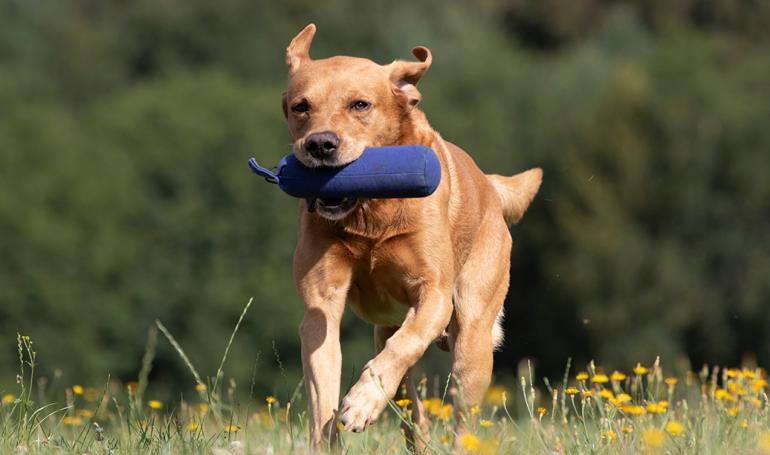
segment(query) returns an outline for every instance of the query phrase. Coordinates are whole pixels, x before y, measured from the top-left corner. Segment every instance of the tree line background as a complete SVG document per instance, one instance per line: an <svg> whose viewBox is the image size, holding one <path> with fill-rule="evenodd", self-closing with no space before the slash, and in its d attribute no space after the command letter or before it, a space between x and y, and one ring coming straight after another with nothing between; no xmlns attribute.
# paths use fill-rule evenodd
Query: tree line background
<svg viewBox="0 0 770 455"><path fill-rule="evenodd" d="M502 378L514 374L521 358L533 358L539 374L559 377L569 357L580 366L594 358L611 368L651 362L657 354L670 364L738 363L749 355L770 366L770 5L763 0L591 0L375 1L135 0L0 0L0 390L12 387L17 366L16 332L32 336L44 375L61 369L65 382L97 384L108 375L127 381L137 377L148 329L157 318L165 323L203 374L213 374L240 311L251 296L256 300L236 339L226 373L262 392L288 393L300 377L298 326L303 311L290 277L297 203L249 173L245 160L253 155L270 164L287 152L289 141L279 102L286 83L283 51L291 38L310 21L319 26L312 53L317 58L338 54L365 56L382 63L409 56L410 47L421 43L432 49L435 63L420 83L424 109L436 130L471 153L484 171L511 174L536 165L545 168L544 187L521 224L513 228L514 246L504 349L496 357L496 373ZM192 389L193 381L174 351L161 339L151 378L156 393ZM349 316L343 326L346 385L371 354L371 328ZM447 356L431 352L425 371L447 374Z"/></svg>

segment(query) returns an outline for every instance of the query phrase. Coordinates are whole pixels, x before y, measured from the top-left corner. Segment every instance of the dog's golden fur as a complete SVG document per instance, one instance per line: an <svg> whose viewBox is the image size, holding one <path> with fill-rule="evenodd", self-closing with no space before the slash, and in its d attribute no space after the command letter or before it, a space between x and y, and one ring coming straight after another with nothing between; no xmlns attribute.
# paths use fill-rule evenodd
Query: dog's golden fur
<svg viewBox="0 0 770 455"><path fill-rule="evenodd" d="M427 422L408 375L411 368L432 342L443 337L452 355L452 373L459 392L455 409L480 403L491 377L493 351L503 338L499 324L508 287L511 238L506 220L519 221L540 187L542 172L536 168L513 177L485 175L462 149L446 141L431 128L424 114L415 107L421 97L415 85L431 64L431 54L424 46L413 49L416 62L398 61L384 66L365 59L340 56L313 61L308 54L316 26L310 24L288 45L287 56L290 78L283 102L296 157L309 166L343 165L359 157L365 147L418 143L435 149L442 166L442 181L434 194L426 198L349 201L340 208L319 204L316 211L309 211L305 200L300 203L297 247L294 258L295 281L306 308L300 328L304 373L309 404L311 440L315 446L337 435L336 417L347 430L360 431L378 418L389 400L402 390L412 398L413 413L418 429ZM341 360L339 326L346 305L362 319L374 325L376 356L365 365L360 377L339 405ZM305 142L311 134L329 131L340 137L335 155L319 159L306 152ZM407 433L409 443L419 445L425 435Z"/></svg>

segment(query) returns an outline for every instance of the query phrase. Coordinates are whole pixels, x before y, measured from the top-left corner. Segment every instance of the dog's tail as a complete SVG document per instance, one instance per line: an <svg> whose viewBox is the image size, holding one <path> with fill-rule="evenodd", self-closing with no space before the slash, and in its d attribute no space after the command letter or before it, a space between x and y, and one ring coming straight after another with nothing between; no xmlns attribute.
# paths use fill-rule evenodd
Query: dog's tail
<svg viewBox="0 0 770 455"><path fill-rule="evenodd" d="M542 181L542 168L534 168L510 177L493 174L488 174L487 178L496 190L500 198L502 205L504 218L510 224L515 224L521 219L537 193Z"/></svg>

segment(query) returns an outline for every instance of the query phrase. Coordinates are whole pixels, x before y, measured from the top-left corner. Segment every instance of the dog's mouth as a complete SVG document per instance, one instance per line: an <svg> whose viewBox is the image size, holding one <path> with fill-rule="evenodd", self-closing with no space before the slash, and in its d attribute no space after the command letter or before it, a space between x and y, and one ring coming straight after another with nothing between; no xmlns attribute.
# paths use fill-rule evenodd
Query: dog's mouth
<svg viewBox="0 0 770 455"><path fill-rule="evenodd" d="M358 202L357 198L346 197L344 198L318 198L315 202L315 208L319 215L323 216L329 219L336 220L343 218L354 209Z"/></svg>

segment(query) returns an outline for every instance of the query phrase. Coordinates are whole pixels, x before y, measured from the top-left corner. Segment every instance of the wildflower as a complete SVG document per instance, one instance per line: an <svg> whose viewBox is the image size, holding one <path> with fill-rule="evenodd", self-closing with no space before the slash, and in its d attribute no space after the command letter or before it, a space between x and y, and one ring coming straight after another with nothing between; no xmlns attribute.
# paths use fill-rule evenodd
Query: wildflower
<svg viewBox="0 0 770 455"><path fill-rule="evenodd" d="M440 409L442 404L441 400L437 398L429 398L431 399L423 400L422 402L425 409L429 414L436 416L440 413Z"/></svg>
<svg viewBox="0 0 770 455"><path fill-rule="evenodd" d="M660 406L666 408L668 408L669 404L669 402L665 400L663 400L656 403Z"/></svg>
<svg viewBox="0 0 770 455"><path fill-rule="evenodd" d="M714 393L714 397L718 400L731 401L735 401L735 399L730 393L725 390L721 388L718 388Z"/></svg>
<svg viewBox="0 0 770 455"><path fill-rule="evenodd" d="M587 380L589 376L587 372L580 372L576 375L576 379L579 381L583 381Z"/></svg>
<svg viewBox="0 0 770 455"><path fill-rule="evenodd" d="M665 434L660 430L656 428L651 428L644 431L642 435L642 439L645 445L649 447L656 448L662 447L665 442Z"/></svg>
<svg viewBox="0 0 770 455"><path fill-rule="evenodd" d="M615 400L619 403L626 403L631 401L632 399L633 398L629 395L625 393L621 393L616 396Z"/></svg>
<svg viewBox="0 0 770 455"><path fill-rule="evenodd" d="M745 390L742 385L739 384L734 382L730 382L727 387L730 392L736 395L740 396L745 395Z"/></svg>
<svg viewBox="0 0 770 455"><path fill-rule="evenodd" d="M206 403L201 403L197 405L197 410L199 414L206 414L209 410L209 405Z"/></svg>
<svg viewBox="0 0 770 455"><path fill-rule="evenodd" d="M625 427L621 427L620 430L621 432L626 434L633 433L634 431L633 427L629 426L623 426Z"/></svg>
<svg viewBox="0 0 770 455"><path fill-rule="evenodd" d="M16 399L15 395L11 394L6 394L2 396L2 404L7 405L14 403Z"/></svg>
<svg viewBox="0 0 770 455"><path fill-rule="evenodd" d="M636 416L643 415L645 412L645 408L641 406L635 405L629 405L621 407L621 411L626 414Z"/></svg>
<svg viewBox="0 0 770 455"><path fill-rule="evenodd" d="M752 392L755 393L759 393L763 391L768 385L768 382L764 379L759 378L761 379L756 379L752 380L750 387Z"/></svg>
<svg viewBox="0 0 770 455"><path fill-rule="evenodd" d="M666 412L666 407L664 406L660 406L659 404L655 403L649 403L646 408L647 412L651 413L652 414L661 414Z"/></svg>
<svg viewBox="0 0 770 455"><path fill-rule="evenodd" d="M536 411L539 416L542 417L547 414L548 410L544 407L538 407Z"/></svg>
<svg viewBox="0 0 770 455"><path fill-rule="evenodd" d="M442 444L447 445L451 442L450 439L449 435L445 434L441 436L440 441Z"/></svg>
<svg viewBox="0 0 770 455"><path fill-rule="evenodd" d="M62 423L66 425L73 426L77 426L82 424L82 420L80 417L76 416L66 416L62 419Z"/></svg>
<svg viewBox="0 0 770 455"><path fill-rule="evenodd" d="M394 402L398 407L402 408L406 408L407 406L411 404L411 400L407 399L400 399Z"/></svg>
<svg viewBox="0 0 770 455"><path fill-rule="evenodd" d="M594 391L590 390L587 390L582 392L583 397L589 398L593 396L594 395Z"/></svg>
<svg viewBox="0 0 770 455"><path fill-rule="evenodd" d="M484 397L484 401L491 405L496 406L501 406L505 404L507 395L507 389L501 386L494 385L488 388L486 392Z"/></svg>
<svg viewBox="0 0 770 455"><path fill-rule="evenodd" d="M158 410L163 408L163 404L161 401L157 400L151 400L147 403L150 408L154 410Z"/></svg>
<svg viewBox="0 0 770 455"><path fill-rule="evenodd" d="M748 397L747 400L750 403L757 409L758 409L761 407L762 403L763 402L759 399L755 397Z"/></svg>
<svg viewBox="0 0 770 455"><path fill-rule="evenodd" d="M617 439L617 435L614 431L610 430L609 430L606 432L602 433L602 438L611 441L613 441Z"/></svg>
<svg viewBox="0 0 770 455"><path fill-rule="evenodd" d="M674 377L667 377L664 382L669 386L674 386L678 383L678 379Z"/></svg>
<svg viewBox="0 0 770 455"><path fill-rule="evenodd" d="M744 377L750 379L754 379L758 376L757 375L754 371L744 368L742 372Z"/></svg>
<svg viewBox="0 0 770 455"><path fill-rule="evenodd" d="M681 423L672 420L667 423L665 427L666 431L670 434L675 437L679 436L683 434L685 429Z"/></svg>
<svg viewBox="0 0 770 455"><path fill-rule="evenodd" d="M453 407L451 404L444 404L440 409L438 415L439 418L446 421L450 419L452 415Z"/></svg>
<svg viewBox="0 0 770 455"><path fill-rule="evenodd" d="M565 391L566 394L572 396L573 396L579 393L579 389L575 387L568 387Z"/></svg>
<svg viewBox="0 0 770 455"><path fill-rule="evenodd" d="M748 428L748 421L747 419L743 419L740 423L740 427L744 429Z"/></svg>
<svg viewBox="0 0 770 455"><path fill-rule="evenodd" d="M488 428L493 426L494 425L492 421L486 419L482 419L480 422L480 426L484 428Z"/></svg>
<svg viewBox="0 0 770 455"><path fill-rule="evenodd" d="M766 454L770 454L770 432L765 432L760 436L758 444L758 447L761 453Z"/></svg>
<svg viewBox="0 0 770 455"><path fill-rule="evenodd" d="M639 364L637 364L634 368L633 370L634 374L639 376L647 374L649 370L645 367L644 367Z"/></svg>
<svg viewBox="0 0 770 455"><path fill-rule="evenodd" d="M241 428L237 425L231 424L225 425L224 430L224 431L228 433L232 433L236 432Z"/></svg>
<svg viewBox="0 0 770 455"><path fill-rule="evenodd" d="M462 446L469 452L474 453L478 452L480 450L481 442L474 434L468 434L462 437L461 442Z"/></svg>
<svg viewBox="0 0 770 455"><path fill-rule="evenodd" d="M207 386L205 384L201 383L197 383L195 386L195 390L200 393L202 393L206 391L207 390Z"/></svg>
<svg viewBox="0 0 770 455"><path fill-rule="evenodd" d="M611 380L616 382L620 382L626 379L626 374L623 373L615 370L611 376Z"/></svg>
<svg viewBox="0 0 770 455"><path fill-rule="evenodd" d="M728 409L727 410L728 415L729 415L733 417L737 416L738 412L738 408L736 407L732 407Z"/></svg>
<svg viewBox="0 0 770 455"><path fill-rule="evenodd" d="M470 411L471 415L475 415L479 414L481 410L480 408L481 407L477 405L470 407Z"/></svg>
<svg viewBox="0 0 770 455"><path fill-rule="evenodd" d="M192 432L194 432L198 430L200 426L199 423L195 422L190 422L186 427L187 431Z"/></svg>
<svg viewBox="0 0 770 455"><path fill-rule="evenodd" d="M72 386L72 392L77 395L83 395L84 391L84 388L80 385L76 385Z"/></svg>
<svg viewBox="0 0 770 455"><path fill-rule="evenodd" d="M726 376L729 378L742 378L743 376L743 372L738 369L733 368L726 370Z"/></svg>
<svg viewBox="0 0 770 455"><path fill-rule="evenodd" d="M591 378L591 382L596 383L606 383L610 380L609 379L606 374L596 374Z"/></svg>
<svg viewBox="0 0 770 455"><path fill-rule="evenodd" d="M606 389L602 389L599 393L600 397L604 398L605 399L613 399L614 397L614 393L613 395L612 391Z"/></svg>
<svg viewBox="0 0 770 455"><path fill-rule="evenodd" d="M265 400L268 405L269 406L271 406L278 401L276 399L274 396L267 396L265 399Z"/></svg>
<svg viewBox="0 0 770 455"><path fill-rule="evenodd" d="M81 417L84 418L90 418L94 415L93 411L85 409L81 409L76 411L76 415Z"/></svg>

